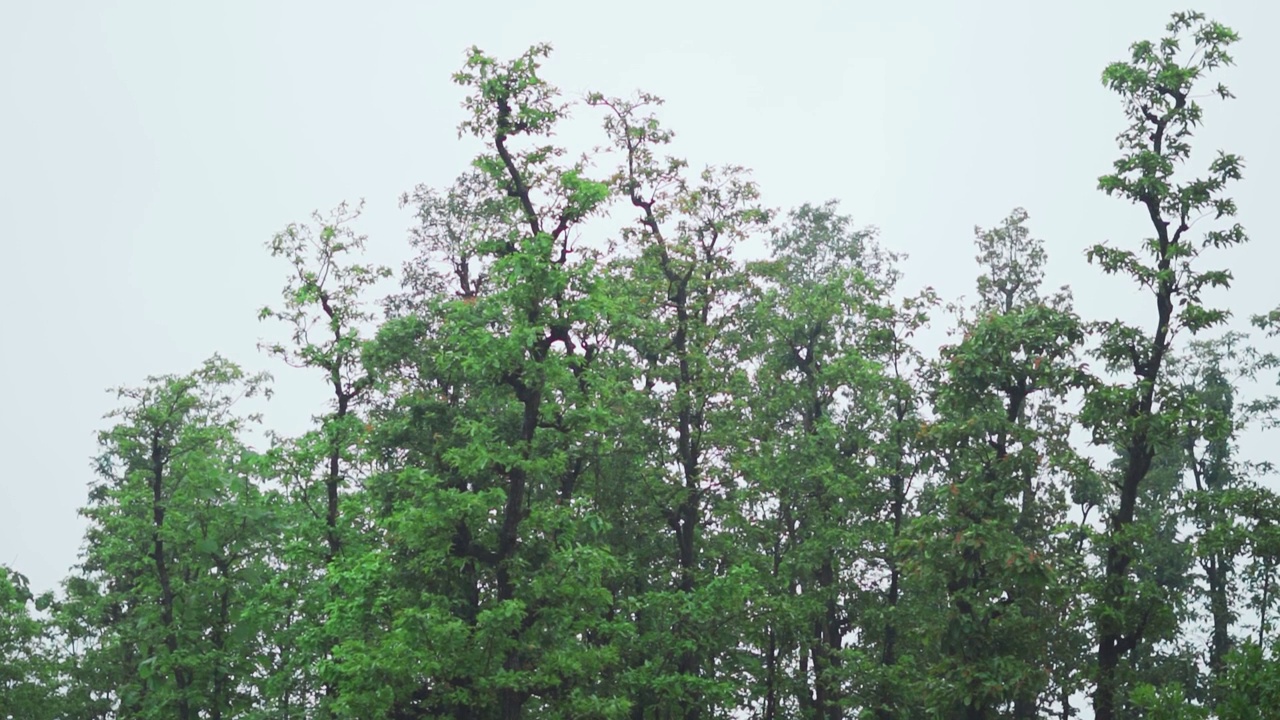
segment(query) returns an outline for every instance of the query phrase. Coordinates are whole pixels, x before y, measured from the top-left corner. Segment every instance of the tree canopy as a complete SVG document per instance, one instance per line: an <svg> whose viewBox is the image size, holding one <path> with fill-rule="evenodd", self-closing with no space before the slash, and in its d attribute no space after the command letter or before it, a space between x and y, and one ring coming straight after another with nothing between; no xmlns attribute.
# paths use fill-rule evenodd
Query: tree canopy
<svg viewBox="0 0 1280 720"><path fill-rule="evenodd" d="M240 400L270 394L270 381L217 354L196 369L123 388L100 436L82 556L57 592L36 597L18 571L0 566L0 718L105 720L536 719L712 720L717 718L810 719L1264 718L1280 696L1275 619L1280 580L1280 500L1268 487L1274 468L1242 456L1238 439L1250 429L1273 433L1278 401L1265 392L1280 362L1263 344L1280 333L1280 310L1254 309L1252 336L1231 325L1231 310L1210 303L1232 284L1227 250L1248 240L1230 194L1245 161L1221 150L1204 165L1193 159L1194 132L1231 92L1220 81L1238 34L1197 12L1174 13L1159 40L1136 42L1101 74L1128 125L1098 190L1132 205L1150 234L1091 245L1088 261L1144 293L1142 322L1080 316L1068 288L1046 288L1047 251L1023 207L974 229L978 274L971 301L945 304L931 288L907 288L889 240L824 199L780 212L742 166L693 167L674 155L658 96L593 94L570 103L540 73L548 44L506 61L473 47L453 80L468 91L459 127L485 148L448 188L417 186L405 194L412 258L397 272L364 262L359 206L344 205L277 232L266 245L286 275L281 298L258 315L285 328L289 340L262 349L322 383L330 401L301 436L276 434ZM598 147L565 147L556 133L570 113L599 119ZM952 335L941 347L926 347L918 333L945 322Z"/></svg>

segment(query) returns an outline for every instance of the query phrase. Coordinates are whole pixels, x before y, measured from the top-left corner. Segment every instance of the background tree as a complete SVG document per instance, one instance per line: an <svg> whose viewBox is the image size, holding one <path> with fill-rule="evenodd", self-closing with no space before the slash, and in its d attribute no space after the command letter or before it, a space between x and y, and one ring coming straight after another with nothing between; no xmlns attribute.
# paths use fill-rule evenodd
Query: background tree
<svg viewBox="0 0 1280 720"><path fill-rule="evenodd" d="M0 717L13 718L51 719L57 717L60 680L50 629L33 611L46 608L51 600L49 596L35 597L31 591L26 577L6 566L0 565Z"/></svg>
<svg viewBox="0 0 1280 720"><path fill-rule="evenodd" d="M100 700L127 717L195 719L237 716L252 702L244 684L254 673L253 627L239 617L265 570L257 564L254 537L262 508L255 507L254 455L238 440L247 420L232 413L235 402L264 391L265 376L247 376L238 366L215 356L192 374L149 378L147 385L117 391L126 404L110 415L118 423L100 435L99 482L93 489L84 513L90 523L80 576L68 581L68 600L60 609L89 620L89 627L69 628L72 637L88 644L97 666L90 678L106 682L76 694L83 700Z"/></svg>
<svg viewBox="0 0 1280 720"><path fill-rule="evenodd" d="M695 178L686 177L684 161L657 156L672 137L647 110L657 99L642 94L636 101L609 100L597 95L590 100L610 112L605 127L623 164L613 180L614 191L634 208L637 220L621 234L635 258L624 265L630 279L625 285L644 304L623 330L630 334L632 349L645 363L644 390L633 397L653 430L647 453L650 467L643 490L665 521L668 550L651 560L638 599L647 621L636 629L642 651L631 671L637 709L660 717L693 720L722 713L737 703L745 656L740 644L740 625L724 622L726 617L742 618L752 582L752 567L737 555L726 531L737 515L735 480L724 459L732 443L728 431L743 319L736 305L746 287L746 274L733 253L735 246L767 222L769 216L758 204L758 189L740 167L708 168Z"/></svg>
<svg viewBox="0 0 1280 720"><path fill-rule="evenodd" d="M831 201L821 206L804 205L789 214L787 223L772 234L772 260L755 264L754 273L760 286L751 301L747 364L754 379L744 401L751 441L740 445L734 462L743 474L746 534L762 562L759 572L768 579L758 636L751 641L763 666L757 699L763 718L787 717L794 713L823 718L845 717L856 706L873 703L877 684L861 682L895 654L872 615L885 616L879 609L900 583L891 550L906 491L890 477L902 468L876 461L894 423L895 386L885 367L893 351L895 311L888 298L896 280L895 257L878 247L874 230L856 229ZM848 638L855 629L863 630L862 643L851 646ZM889 533L873 532L888 521Z"/></svg>
<svg viewBox="0 0 1280 720"><path fill-rule="evenodd" d="M1060 619L1051 615L1056 588L1049 564L1054 530L1065 519L1063 491L1053 480L1074 463L1067 436L1071 426L1058 410L1068 393L1082 384L1082 369L1073 361L1084 334L1065 293L1043 298L1040 289L1045 259L1042 242L1029 236L1026 212L1017 208L997 229L976 231L979 261L985 272L979 277L975 319L962 322L963 340L942 350L942 372L933 389L934 420L926 430L939 479L911 532L918 546L912 563L945 590L948 606L935 631L941 654L931 674L940 681L930 688L933 710L940 717L988 718L993 717L1037 717L1048 679L1043 654Z"/></svg>
<svg viewBox="0 0 1280 720"><path fill-rule="evenodd" d="M1257 465L1240 460L1237 441L1244 430L1273 422L1277 399L1269 394L1247 401L1240 399L1243 390L1262 373L1275 370L1278 360L1273 354L1260 352L1242 332L1228 332L1216 339L1192 341L1171 367L1184 402L1195 408L1196 422L1185 427L1178 443L1183 466L1184 491L1179 516L1190 529L1186 543L1197 567L1193 576L1197 583L1184 594L1191 611L1191 625L1209 628L1205 647L1192 646L1193 656L1210 672L1188 691L1208 706L1221 705L1232 691L1227 680L1228 656L1246 636L1242 631L1240 611L1250 605L1249 568L1267 553L1253 554L1265 541L1265 530L1258 523L1277 502L1273 492L1258 482L1259 476L1272 470L1268 464Z"/></svg>

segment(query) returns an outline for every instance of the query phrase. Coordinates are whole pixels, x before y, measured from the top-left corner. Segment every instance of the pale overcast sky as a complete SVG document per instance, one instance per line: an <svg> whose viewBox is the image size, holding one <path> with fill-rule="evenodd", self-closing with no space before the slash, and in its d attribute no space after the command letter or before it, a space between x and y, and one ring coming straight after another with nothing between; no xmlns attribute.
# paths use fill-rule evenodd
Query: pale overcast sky
<svg viewBox="0 0 1280 720"><path fill-rule="evenodd" d="M1098 80L1106 63L1124 58L1132 40L1159 37L1170 12L1185 7L1161 1L983 2L758 1L539 2L227 1L217 3L14 0L0 3L0 377L5 381L0 418L0 563L12 564L42 589L53 588L77 557L95 433L116 401L103 390L160 373L189 371L213 352L278 376L268 423L295 431L324 399L318 379L277 365L254 349L269 328L256 323L255 309L276 299L286 270L262 249L274 231L344 200L368 199L364 224L374 258L398 266L410 217L396 206L399 195L421 181L443 187L464 169L476 146L455 139L462 91L449 81L470 44L507 58L542 40L557 48L543 75L572 95L595 89L618 95L642 88L667 98L664 116L693 164L734 163L753 168L771 207L837 198L859 223L880 226L885 244L910 255L904 288L933 285L948 299L972 292L973 225L994 226L1016 205L1028 208L1032 232L1048 241L1052 284L1071 283L1086 318L1120 312L1146 321L1151 304L1086 265L1082 250L1099 239L1133 243L1148 231L1141 212L1094 190L1117 153L1113 138L1124 124L1118 101ZM1195 6L1242 32L1236 67L1221 74L1240 99L1208 104L1199 158L1221 148L1245 156L1248 175L1235 194L1254 243L1229 255L1238 282L1230 303L1240 317L1277 306L1280 223L1271 204L1280 188L1275 72L1280 71L1280 4L1253 0ZM603 140L592 123L575 123L563 141L582 150Z"/></svg>

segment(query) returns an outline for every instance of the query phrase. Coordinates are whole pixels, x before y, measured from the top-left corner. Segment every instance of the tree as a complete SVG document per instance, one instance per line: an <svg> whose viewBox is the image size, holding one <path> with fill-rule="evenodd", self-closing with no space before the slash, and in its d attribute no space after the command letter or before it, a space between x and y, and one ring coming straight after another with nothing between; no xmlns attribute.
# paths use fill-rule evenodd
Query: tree
<svg viewBox="0 0 1280 720"><path fill-rule="evenodd" d="M381 717L544 717L615 716L626 709L600 679L617 660L611 644L613 596L604 585L615 563L596 539L602 527L580 495L580 484L600 440L593 330L601 305L592 254L574 246L571 231L601 209L609 194L606 184L588 179L585 163L558 165L559 148L537 145L551 135L564 110L556 100L557 91L538 77L539 61L550 49L538 45L514 60L502 63L474 48L455 80L471 90L462 130L487 144L471 173L442 195L421 187L415 194L420 224L413 237L427 262L443 263L451 273L417 265L406 272L406 293L388 304L394 313L365 351L365 364L380 395L367 446L378 469L365 499L375 544L341 562L337 577L342 594L331 626L343 640L336 650L343 712Z"/></svg>
<svg viewBox="0 0 1280 720"><path fill-rule="evenodd" d="M1148 333L1118 320L1097 324L1098 354L1110 370L1129 369L1135 381L1100 385L1090 393L1081 419L1094 431L1095 442L1123 447L1123 460L1114 477L1114 496L1098 546L1104 568L1093 607L1097 639L1097 664L1093 703L1096 720L1114 720L1126 684L1123 660L1142 641L1152 618L1158 615L1164 602L1158 596L1139 592L1130 579L1131 566L1140 558L1141 539L1134 526L1142 485L1150 473L1159 437L1184 419L1170 403L1165 365L1178 329L1194 333L1222 323L1229 313L1203 305L1203 289L1230 286L1230 271L1201 269L1196 262L1204 248L1238 245L1248 239L1238 223L1225 230L1210 230L1198 242L1189 234L1193 223L1203 214L1211 213L1218 219L1235 215L1236 203L1222 193L1230 182L1241 178L1243 163L1238 156L1219 152L1204 177L1180 182L1174 174L1190 157L1193 128L1202 121L1202 110L1191 91L1208 72L1233 62L1227 50L1239 38L1234 31L1195 12L1173 14L1164 39L1134 43L1129 60L1110 64L1102 81L1121 96L1130 125L1118 138L1123 152L1112 173L1099 179L1099 189L1139 205L1150 219L1154 235L1143 242L1143 253L1102 245L1094 245L1087 255L1108 274L1124 273L1150 292L1156 305L1154 326ZM1181 59L1182 42L1190 36L1191 56ZM1213 91L1223 99L1232 95L1221 83Z"/></svg>
<svg viewBox="0 0 1280 720"><path fill-rule="evenodd" d="M318 418L319 427L292 442L276 436L281 451L277 465L285 483L291 487L295 498L322 527L314 529L309 522L294 528L308 542L320 542L323 549L309 557L294 552L285 562L294 572L277 576L278 581L291 583L305 616L322 615L333 589L317 579L328 574L344 548L344 537L354 523L342 516L342 495L351 488L358 451L357 445L364 426L357 409L369 389L370 379L361 368L362 330L374 318L364 305L364 292L391 273L387 268L350 261L350 256L364 252L366 239L351 228L360 215L361 205L353 209L342 203L327 218L317 213L312 217L317 227L293 223L267 243L273 257L285 257L294 271L283 290L283 308L262 307L258 319L276 319L292 326L291 347L281 343L266 344L266 351L296 368L313 368L322 372L331 397L331 410ZM298 637L304 647L330 663L334 638L326 636L323 621ZM322 691L331 704L338 694L338 686L326 680ZM296 667L285 674L298 675ZM304 665L311 661L298 657Z"/></svg>
<svg viewBox="0 0 1280 720"><path fill-rule="evenodd" d="M1063 493L1052 479L1077 463L1066 436L1071 426L1057 410L1069 392L1083 384L1083 368L1073 361L1085 335L1065 293L1043 298L1040 293L1045 255L1042 242L1029 236L1026 212L1017 208L998 229L977 230L978 259L986 271L978 280L977 318L962 322L963 340L942 350L942 374L934 384L932 401L935 417L925 430L939 482L931 489L929 503L911 529L917 547L913 562L947 593L946 619L934 629L942 653L930 675L942 681L928 689L938 717L992 718L1010 704L1015 718L1035 718L1048 680L1044 656L1049 636L1059 619L1051 616L1056 589L1051 568L1054 529L1065 519Z"/></svg>
<svg viewBox="0 0 1280 720"><path fill-rule="evenodd" d="M1206 615L1209 629L1207 647L1196 649L1195 656L1209 668L1198 698L1210 706L1220 704L1230 691L1226 682L1228 659L1242 637L1235 629L1240 610L1248 604L1247 588L1241 587L1241 570L1249 571L1248 557L1255 563L1267 556L1265 526L1259 523L1277 503L1273 493L1257 482L1258 476L1271 470L1270 466L1243 462L1238 457L1237 438L1248 428L1273 422L1278 400L1269 394L1245 402L1240 397L1243 384L1254 381L1260 373L1274 370L1280 362L1273 354L1260 352L1242 332L1228 332L1215 339L1192 341L1183 354L1172 359L1171 374L1179 388L1179 398L1195 410L1195 421L1183 428L1175 450L1188 477L1178 516L1192 528L1188 538L1189 552L1197 566L1197 585L1186 590L1186 601L1200 611L1196 620Z"/></svg>
<svg viewBox="0 0 1280 720"><path fill-rule="evenodd" d="M645 363L643 393L635 396L653 430L647 493L664 520L671 544L665 558L657 558L639 598L650 623L636 629L644 646L644 665L632 668L639 707L663 717L694 720L724 711L736 694L733 678L741 673L744 660L738 628L722 625L726 613L740 614L754 582L752 568L733 553L725 531L737 518L735 478L723 458L732 445L726 431L733 412L733 387L741 377L737 366L743 319L736 303L746 289L747 279L733 249L769 221L769 214L758 204L759 190L740 167L707 168L695 177L686 177L684 160L658 157L673 136L647 111L660 100L642 93L633 101L592 96L591 102L609 111L605 128L622 160L613 188L635 210L635 224L625 228L621 237L636 257L623 265L629 274L629 290L644 304L626 328L635 355Z"/></svg>
<svg viewBox="0 0 1280 720"><path fill-rule="evenodd" d="M237 438L247 420L232 413L236 401L265 391L265 375L249 376L234 364L216 356L188 375L151 377L145 386L116 391L125 404L109 415L117 424L100 434L99 478L83 513L90 523L80 576L69 579L67 600L58 610L79 620L66 630L71 639L84 641L94 657L94 675L71 679L95 683L75 694L83 701L100 701L127 717L188 719L233 717L251 702L242 683L254 673L253 627L239 622L239 614L265 571L257 562L256 533L262 510L255 505L255 457Z"/></svg>
<svg viewBox="0 0 1280 720"><path fill-rule="evenodd" d="M6 566L0 565L0 718L30 718L34 720L57 718L56 700L60 683L49 628L32 610L46 608L52 599L48 596L35 597L31 591L26 577Z"/></svg>
<svg viewBox="0 0 1280 720"><path fill-rule="evenodd" d="M858 708L878 707L880 713L909 712L911 695L894 690L894 675L902 643L897 634L903 580L895 548L907 516L918 396L907 373L914 359L906 337L924 321L929 295L894 305L889 297L897 280L896 257L880 248L873 229L859 229L831 202L797 208L773 234L771 258L752 267L758 287L750 298L746 365L753 380L744 393L742 427L749 427L749 440L740 444L733 461L743 475L744 533L763 563L759 571L766 579L757 635L750 641L762 664L754 700L762 717L846 717Z"/></svg>

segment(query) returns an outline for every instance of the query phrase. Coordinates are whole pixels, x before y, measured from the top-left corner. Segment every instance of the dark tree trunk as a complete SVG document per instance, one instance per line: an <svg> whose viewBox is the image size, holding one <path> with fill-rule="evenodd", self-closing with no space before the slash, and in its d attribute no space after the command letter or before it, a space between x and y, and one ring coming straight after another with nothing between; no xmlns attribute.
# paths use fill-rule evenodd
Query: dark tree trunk
<svg viewBox="0 0 1280 720"><path fill-rule="evenodd" d="M164 644L170 656L176 658L179 651L175 613L176 600L163 534L166 514L164 489L169 453L158 432L152 436L151 451L152 533L152 556L161 592L161 619L165 629ZM178 720L194 720L189 695L191 680L190 671L180 662L175 660L173 673L177 694L176 706Z"/></svg>

